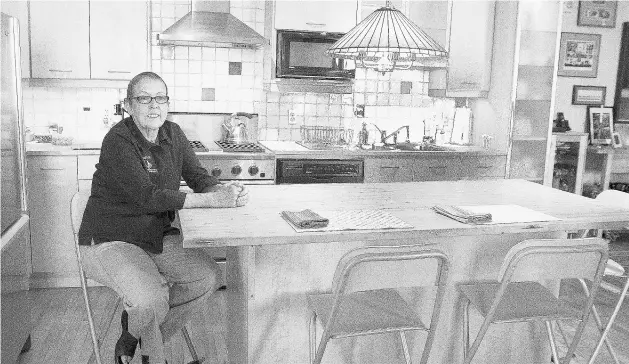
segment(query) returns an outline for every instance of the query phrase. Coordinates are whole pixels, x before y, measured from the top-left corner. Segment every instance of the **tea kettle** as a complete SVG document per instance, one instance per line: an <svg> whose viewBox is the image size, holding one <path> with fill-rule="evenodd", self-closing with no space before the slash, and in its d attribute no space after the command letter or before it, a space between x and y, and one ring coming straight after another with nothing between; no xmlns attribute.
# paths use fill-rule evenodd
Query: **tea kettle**
<svg viewBox="0 0 629 364"><path fill-rule="evenodd" d="M248 113L242 112L236 112L231 115L230 119L225 121L222 125L223 134L222 140L223 142L239 144L248 143L248 136L247 127L246 123L242 121L241 117L245 117L250 119L254 116Z"/></svg>

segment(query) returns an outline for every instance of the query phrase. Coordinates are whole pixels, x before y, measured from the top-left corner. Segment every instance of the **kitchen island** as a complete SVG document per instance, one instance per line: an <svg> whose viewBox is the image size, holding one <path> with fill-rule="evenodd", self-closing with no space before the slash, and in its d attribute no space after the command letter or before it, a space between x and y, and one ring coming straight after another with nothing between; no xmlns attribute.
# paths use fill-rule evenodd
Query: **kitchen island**
<svg viewBox="0 0 629 364"><path fill-rule="evenodd" d="M507 251L518 242L530 238L558 238L566 236L566 232L589 228L618 229L629 224L629 211L606 206L597 201L522 180L445 181L443 182L252 186L248 206L232 209L203 209L181 210L180 214L185 248L227 247L227 339L230 359L233 363L309 363L307 293L330 291L335 267L340 257L349 250L358 246L414 244L434 245L445 252L451 259L450 284L447 290L430 362L443 364L462 362L460 301L454 285L459 282L482 279L495 279ZM478 363L548 363L550 355L543 326L516 324L491 327L475 359ZM282 210L297 211L307 208L325 216L339 210L383 210L413 226L409 229L297 232L279 215ZM554 221L487 225L467 225L435 213L431 208L434 204L472 205L516 204L558 218ZM329 344L322 363L395 363L404 361L394 334L334 340ZM413 341L412 356L418 361L423 347L424 333L407 335ZM424 313L431 303L411 292L400 293ZM472 334L480 326L480 316L471 311Z"/></svg>
<svg viewBox="0 0 629 364"><path fill-rule="evenodd" d="M566 236L566 232L587 228L618 229L629 224L629 210L609 207L594 200L525 181L501 180L401 183L251 186L250 201L247 206L233 209L193 209L180 211L184 244L188 248L227 246L227 340L230 360L234 363L309 363L307 293L330 291L334 270L339 259L346 251L359 246L414 244L433 245L444 251L451 259L450 284L446 293L440 321L430 359L431 363L462 363L460 300L454 285L459 282L482 279L495 279L506 252L516 243L529 238L557 238ZM542 325L514 324L491 327L475 359L478 363L549 363L550 353ZM297 232L279 215L282 210L297 211L307 208L325 216L340 210L383 210L413 226L409 229ZM484 225L468 225L435 213L431 208L434 204L472 205L515 204L558 218L554 221ZM329 344L322 363L389 363L404 362L394 334L334 340ZM412 358L419 359L425 335L418 333L407 335L413 341ZM402 295L424 313L430 304L409 290ZM471 328L473 334L480 325L480 316L471 311Z"/></svg>

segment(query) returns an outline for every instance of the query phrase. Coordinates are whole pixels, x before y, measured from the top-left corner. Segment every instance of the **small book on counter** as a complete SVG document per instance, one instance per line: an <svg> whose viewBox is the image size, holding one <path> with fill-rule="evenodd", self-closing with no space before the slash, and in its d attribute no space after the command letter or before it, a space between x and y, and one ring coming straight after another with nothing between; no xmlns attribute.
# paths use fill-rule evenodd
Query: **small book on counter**
<svg viewBox="0 0 629 364"><path fill-rule="evenodd" d="M446 216L461 222L469 224L483 224L492 222L492 217L491 213L478 213L472 212L457 206L451 205L436 205L431 208L438 213Z"/></svg>
<svg viewBox="0 0 629 364"><path fill-rule="evenodd" d="M301 211L282 211L281 215L285 219L290 223L296 227L300 229L308 229L323 228L329 225L329 219L323 217L309 209L306 209Z"/></svg>

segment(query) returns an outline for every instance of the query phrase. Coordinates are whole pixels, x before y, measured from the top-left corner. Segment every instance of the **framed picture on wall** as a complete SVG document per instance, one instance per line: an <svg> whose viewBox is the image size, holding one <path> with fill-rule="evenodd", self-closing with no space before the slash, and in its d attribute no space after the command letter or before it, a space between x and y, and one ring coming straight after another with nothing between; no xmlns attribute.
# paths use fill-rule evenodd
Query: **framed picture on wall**
<svg viewBox="0 0 629 364"><path fill-rule="evenodd" d="M561 37L558 72L558 76L579 77L589 77L593 78L597 77L598 64L599 58L601 35L597 34L573 33L563 32Z"/></svg>
<svg viewBox="0 0 629 364"><path fill-rule="evenodd" d="M600 106L605 104L606 91L606 87L598 86L589 86L573 85L572 105L595 105Z"/></svg>
<svg viewBox="0 0 629 364"><path fill-rule="evenodd" d="M595 145L608 145L612 143L613 129L613 108L609 107L589 107L590 135L591 143Z"/></svg>
<svg viewBox="0 0 629 364"><path fill-rule="evenodd" d="M617 0L612 1L579 1L579 8L577 22L577 26L604 27L611 28L615 27L616 19Z"/></svg>

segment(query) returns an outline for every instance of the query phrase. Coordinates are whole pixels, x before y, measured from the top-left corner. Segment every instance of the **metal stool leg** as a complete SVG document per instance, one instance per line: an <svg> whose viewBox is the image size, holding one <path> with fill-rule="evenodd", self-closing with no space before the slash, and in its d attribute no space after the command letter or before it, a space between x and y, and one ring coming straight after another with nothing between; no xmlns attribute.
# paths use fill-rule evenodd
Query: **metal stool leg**
<svg viewBox="0 0 629 364"><path fill-rule="evenodd" d="M312 313L309 323L309 337L310 357L310 363L313 363L316 353L316 314Z"/></svg>
<svg viewBox="0 0 629 364"><path fill-rule="evenodd" d="M615 354L610 344L607 339L607 335L612 326L619 311L623 303L629 289L629 276L624 285L620 296L617 304L607 324L602 332L601 337L588 363L593 364L595 359L599 352L603 342L605 342L615 362L619 363L618 359ZM601 327L602 325L598 326Z"/></svg>
<svg viewBox="0 0 629 364"><path fill-rule="evenodd" d="M552 322L550 321L545 321L545 325L547 330L548 338L550 343L553 360L555 363L559 364L560 362L560 358L559 358L555 340L554 337L552 326Z"/></svg>
<svg viewBox="0 0 629 364"><path fill-rule="evenodd" d="M595 359L599 352L603 342L604 342L609 352L613 359L616 364L620 364L617 358L615 351L606 336L605 327L603 324L597 309L594 304L592 307L592 314L596 323L597 330L601 336L593 353L590 359L589 363L593 363ZM578 279L586 295L589 295L589 289L584 279ZM614 315L612 315L609 322L613 324Z"/></svg>
<svg viewBox="0 0 629 364"><path fill-rule="evenodd" d="M186 327L187 326L183 326L181 330L191 355L193 361L187 364L200 364L202 363L204 359L199 359L188 331Z"/></svg>
<svg viewBox="0 0 629 364"><path fill-rule="evenodd" d="M404 355L406 364L411 364L411 360L408 345L404 331L399 331L399 337L401 341L403 353Z"/></svg>

